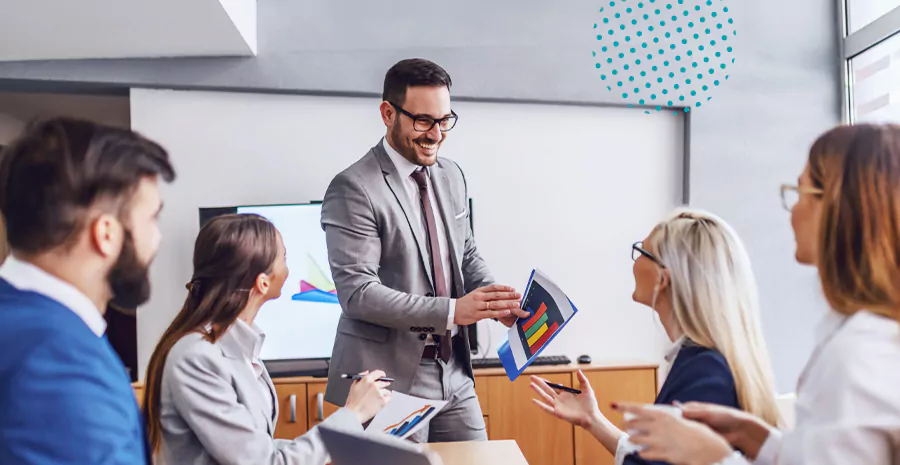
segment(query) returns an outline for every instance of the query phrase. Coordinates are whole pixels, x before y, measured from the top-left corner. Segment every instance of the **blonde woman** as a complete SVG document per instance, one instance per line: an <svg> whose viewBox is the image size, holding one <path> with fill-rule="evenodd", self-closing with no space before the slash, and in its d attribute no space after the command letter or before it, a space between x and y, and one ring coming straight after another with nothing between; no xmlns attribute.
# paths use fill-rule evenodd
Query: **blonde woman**
<svg viewBox="0 0 900 465"><path fill-rule="evenodd" d="M645 447L642 456L691 465L729 464L792 465L898 465L900 459L900 274L900 125L860 125L836 127L819 137L810 149L807 164L796 185L782 185L783 206L790 211L796 246L795 257L799 263L816 266L824 294L831 308L816 328L816 346L798 381L795 430L782 433L758 418L736 410L700 403L688 403L682 413L687 420L664 415L636 405L621 406L638 417L630 425L642 433L633 439Z"/></svg>
<svg viewBox="0 0 900 465"><path fill-rule="evenodd" d="M739 238L724 221L708 213L696 210L679 210L675 215L657 225L645 240L633 245L635 288L632 299L656 311L669 338L674 344L665 357L671 364L668 376L656 400L657 405L676 402L700 401L746 410L775 426L778 417L774 397L773 378L765 344L761 332L756 287L748 256ZM605 418L598 407L595 395L586 377L579 371L581 395L555 391L539 377L532 377L531 387L541 397L533 401L545 411L587 430L616 457L616 463L632 465L647 463L631 451L627 435Z"/></svg>

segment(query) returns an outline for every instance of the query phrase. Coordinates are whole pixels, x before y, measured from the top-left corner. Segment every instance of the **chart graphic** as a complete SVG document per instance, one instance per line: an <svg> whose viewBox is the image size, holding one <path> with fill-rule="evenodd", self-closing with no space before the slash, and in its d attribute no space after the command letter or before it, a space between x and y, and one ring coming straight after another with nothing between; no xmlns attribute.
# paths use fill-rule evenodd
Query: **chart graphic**
<svg viewBox="0 0 900 465"><path fill-rule="evenodd" d="M528 319L518 319L517 329L527 360L537 354L541 349L566 321L563 317L556 303L549 293L539 282L533 281L523 307L532 314Z"/></svg>
<svg viewBox="0 0 900 465"><path fill-rule="evenodd" d="M418 425L430 417L437 408L433 405L428 404L416 411L412 412L397 423L389 426L383 429L384 432L393 436L402 437L408 432L412 430Z"/></svg>
<svg viewBox="0 0 900 465"><path fill-rule="evenodd" d="M428 399L413 396L393 391L391 400L372 420L365 430L374 434L387 434L402 439L408 438L426 426L446 405L447 401Z"/></svg>
<svg viewBox="0 0 900 465"><path fill-rule="evenodd" d="M292 301L314 302L338 304L339 302L334 283L327 276L319 265L311 255L307 255L307 276L305 280L301 279L300 284L300 291L292 296Z"/></svg>

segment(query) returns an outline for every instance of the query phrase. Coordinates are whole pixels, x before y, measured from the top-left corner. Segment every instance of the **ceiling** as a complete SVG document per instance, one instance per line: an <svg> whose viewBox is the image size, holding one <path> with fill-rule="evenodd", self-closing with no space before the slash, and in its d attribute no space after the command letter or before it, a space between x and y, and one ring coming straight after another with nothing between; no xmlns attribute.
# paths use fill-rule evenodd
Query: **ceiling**
<svg viewBox="0 0 900 465"><path fill-rule="evenodd" d="M256 0L12 0L3 2L3 10L0 16L0 61L75 59L133 58L219 56L251 56L256 54Z"/></svg>

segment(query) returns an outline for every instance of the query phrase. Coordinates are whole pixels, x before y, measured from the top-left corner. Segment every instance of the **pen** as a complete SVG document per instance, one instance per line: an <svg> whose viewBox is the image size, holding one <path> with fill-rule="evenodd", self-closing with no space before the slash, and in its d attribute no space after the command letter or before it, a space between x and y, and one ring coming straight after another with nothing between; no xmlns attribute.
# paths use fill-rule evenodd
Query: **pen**
<svg viewBox="0 0 900 465"><path fill-rule="evenodd" d="M545 383L552 388L560 390L574 394L580 394L583 392L580 390L561 385L560 384L552 383L546 380L544 380Z"/></svg>
<svg viewBox="0 0 900 465"><path fill-rule="evenodd" d="M360 380L364 378L364 376L357 374L343 374L340 376L344 379L356 380ZM378 379L375 381L392 383L395 381L393 378L383 377Z"/></svg>

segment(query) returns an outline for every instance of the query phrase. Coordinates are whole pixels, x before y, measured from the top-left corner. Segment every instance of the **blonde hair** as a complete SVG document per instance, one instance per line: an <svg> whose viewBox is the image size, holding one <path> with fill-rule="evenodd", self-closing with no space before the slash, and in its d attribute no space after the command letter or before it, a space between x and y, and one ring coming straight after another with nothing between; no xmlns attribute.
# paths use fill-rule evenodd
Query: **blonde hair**
<svg viewBox="0 0 900 465"><path fill-rule="evenodd" d="M775 400L774 378L766 345L762 334L757 289L748 254L739 238L730 226L721 219L704 211L689 209L678 209L673 216L657 225L650 237L651 244L670 275L673 317L685 335L698 345L716 350L725 357L733 376L740 408L773 425L778 425L778 412Z"/></svg>

